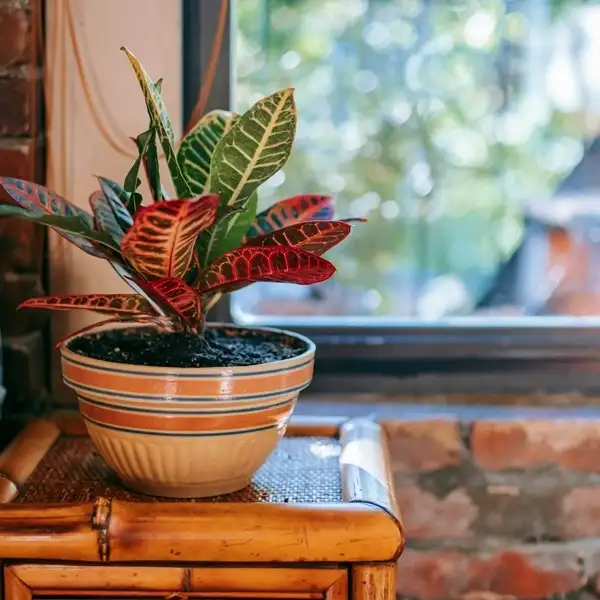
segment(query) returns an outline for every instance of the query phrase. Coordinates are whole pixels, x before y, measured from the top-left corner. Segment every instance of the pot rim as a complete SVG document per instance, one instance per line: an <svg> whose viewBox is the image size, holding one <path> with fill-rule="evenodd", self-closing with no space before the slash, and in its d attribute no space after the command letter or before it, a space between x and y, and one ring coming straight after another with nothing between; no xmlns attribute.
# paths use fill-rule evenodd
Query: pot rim
<svg viewBox="0 0 600 600"><path fill-rule="evenodd" d="M309 357L313 360L317 345L309 338L303 335L284 329L268 327L251 327L222 322L206 324L208 328L219 329L223 328L270 333L291 337L301 341L307 346L302 353L290 358L251 365L239 366L207 367L179 367L153 366L123 363L97 359L73 352L67 346L72 340L90 333L86 331L80 334L75 333L64 340L59 347L62 358L80 363L84 362L86 367L109 368L120 370L135 370L135 374L162 375L166 376L178 372L183 372L190 375L200 374L229 375L233 373L243 373L249 371L258 374L262 371L281 370L306 362ZM110 325L99 327L97 331L109 331L122 328L148 327L144 324L129 324L125 327Z"/></svg>

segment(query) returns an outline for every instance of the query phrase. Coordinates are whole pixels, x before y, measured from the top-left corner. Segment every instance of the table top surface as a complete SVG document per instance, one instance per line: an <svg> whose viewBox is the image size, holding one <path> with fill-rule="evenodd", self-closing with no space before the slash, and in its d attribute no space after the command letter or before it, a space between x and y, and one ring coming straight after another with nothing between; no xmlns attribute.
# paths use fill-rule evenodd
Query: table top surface
<svg viewBox="0 0 600 600"><path fill-rule="evenodd" d="M395 500L385 437L379 425L369 420L336 421L303 419L292 422L285 437L254 478L251 485L235 493L209 499L179 500L150 497L126 490L94 448L78 416L71 416L34 421L0 455L0 558L41 559L47 556L65 560L146 560L165 561L186 560L185 556L208 561L300 561L335 562L390 560L401 552L404 540L399 512ZM160 540L150 545L150 539Z"/></svg>
<svg viewBox="0 0 600 600"><path fill-rule="evenodd" d="M309 503L326 504L343 502L340 461L342 449L339 440L323 436L289 437L282 439L274 452L253 479L251 485L235 493L210 498L183 500L151 497L126 490L97 451L88 437L78 436L60 436L34 470L11 502L19 504L93 502L99 497L135 502L239 502L244 503L257 502L303 504Z"/></svg>

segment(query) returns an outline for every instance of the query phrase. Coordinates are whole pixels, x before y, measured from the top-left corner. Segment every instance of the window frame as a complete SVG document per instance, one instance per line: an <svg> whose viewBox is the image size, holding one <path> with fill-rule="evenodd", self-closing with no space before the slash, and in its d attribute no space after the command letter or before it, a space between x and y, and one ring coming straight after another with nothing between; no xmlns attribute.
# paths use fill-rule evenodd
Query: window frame
<svg viewBox="0 0 600 600"><path fill-rule="evenodd" d="M356 317L351 325L334 325L325 318L257 317L247 326L283 328L306 335L318 344L318 357L312 390L319 392L348 393L448 393L507 392L522 393L539 392L600 394L600 317L545 317L515 318L473 317L451 318L438 322L418 322ZM190 117L206 72L219 16L218 4L211 0L182 0L183 102L184 123ZM231 19L233 0L229 0L226 31L218 61L214 84L205 110L231 107L234 83L231 76L233 59L232 44L235 34ZM224 297L210 313L210 322L232 322L229 297Z"/></svg>

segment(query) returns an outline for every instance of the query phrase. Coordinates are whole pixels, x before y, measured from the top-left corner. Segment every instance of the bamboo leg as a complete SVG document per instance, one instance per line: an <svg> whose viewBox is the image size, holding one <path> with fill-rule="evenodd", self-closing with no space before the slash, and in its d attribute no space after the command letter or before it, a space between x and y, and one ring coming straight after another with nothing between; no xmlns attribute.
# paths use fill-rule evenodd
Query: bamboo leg
<svg viewBox="0 0 600 600"><path fill-rule="evenodd" d="M352 593L351 600L395 600L396 596L396 563L381 563L379 564L357 564L352 566Z"/></svg>
<svg viewBox="0 0 600 600"><path fill-rule="evenodd" d="M4 567L5 591L5 600L31 600L32 596L31 590L16 576L11 567Z"/></svg>
<svg viewBox="0 0 600 600"><path fill-rule="evenodd" d="M346 572L343 572L337 579L328 589L325 595L325 600L348 600L348 576Z"/></svg>

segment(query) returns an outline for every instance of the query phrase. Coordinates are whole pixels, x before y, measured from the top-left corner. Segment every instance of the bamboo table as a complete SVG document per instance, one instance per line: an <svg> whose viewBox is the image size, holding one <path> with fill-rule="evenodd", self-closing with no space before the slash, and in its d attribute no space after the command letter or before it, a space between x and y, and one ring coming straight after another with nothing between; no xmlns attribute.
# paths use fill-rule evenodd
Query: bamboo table
<svg viewBox="0 0 600 600"><path fill-rule="evenodd" d="M385 441L378 424L364 420L341 422L317 420L292 422L287 435L247 489L211 500L183 501L156 499L133 494L121 488L92 446L78 417L63 416L31 423L0 456L0 552L5 600L105 598L128 600L139 597L172 599L211 598L361 600L392 600L395 596L395 563L403 548L402 528L393 493Z"/></svg>

